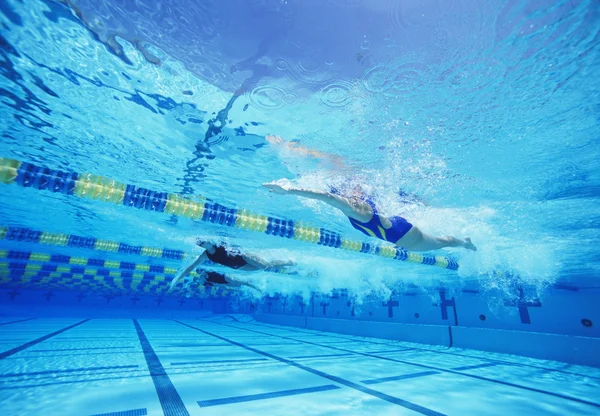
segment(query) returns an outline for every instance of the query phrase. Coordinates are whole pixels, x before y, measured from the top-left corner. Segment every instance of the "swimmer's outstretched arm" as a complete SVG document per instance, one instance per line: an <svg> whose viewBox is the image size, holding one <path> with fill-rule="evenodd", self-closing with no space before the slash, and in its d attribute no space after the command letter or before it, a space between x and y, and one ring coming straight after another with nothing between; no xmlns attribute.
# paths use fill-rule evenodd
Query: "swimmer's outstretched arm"
<svg viewBox="0 0 600 416"><path fill-rule="evenodd" d="M340 210L347 216L354 219L362 222L366 222L370 220L373 214L372 208L367 203L359 202L353 202L347 198L324 191L318 190L312 190L293 186L288 179L281 179L277 181L261 184L274 193L284 194L288 194L318 200L326 203L331 206Z"/></svg>
<svg viewBox="0 0 600 416"><path fill-rule="evenodd" d="M339 156L334 155L311 149L304 146L298 145L297 143L284 140L279 136L273 135L268 135L264 137L268 142L275 146L279 146L284 147L294 152L299 155L304 156L308 156L317 158L322 159L326 159L331 161L341 168L345 168L345 164L343 163L343 159Z"/></svg>
<svg viewBox="0 0 600 416"><path fill-rule="evenodd" d="M170 287L171 291L179 281L187 276L193 270L197 267L203 262L207 260L209 260L207 254L206 256L206 251L205 251L190 265L179 274L175 276L171 283Z"/></svg>
<svg viewBox="0 0 600 416"><path fill-rule="evenodd" d="M371 207L365 203L356 203L346 198L323 191L315 190L309 190L293 186L288 179L282 179L280 180L263 184L263 186L269 189L273 192L281 194L289 194L319 200L339 209L347 216L362 222L367 222L372 218L373 212ZM399 240L396 244L414 251L426 251L438 249L444 247L454 247L459 246L471 250L476 251L477 249L468 237L463 240L450 236L442 237L437 237L431 236L420 231L419 227L413 226L406 235Z"/></svg>

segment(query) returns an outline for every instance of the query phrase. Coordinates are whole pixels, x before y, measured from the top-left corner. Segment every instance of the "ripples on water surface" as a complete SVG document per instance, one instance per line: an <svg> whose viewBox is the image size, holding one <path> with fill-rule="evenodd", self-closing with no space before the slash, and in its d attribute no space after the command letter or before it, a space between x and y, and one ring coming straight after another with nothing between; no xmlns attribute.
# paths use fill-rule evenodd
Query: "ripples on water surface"
<svg viewBox="0 0 600 416"><path fill-rule="evenodd" d="M525 280L541 287L558 281L575 285L596 285L600 271L596 243L600 237L598 132L600 103L600 5L597 1L292 1L75 1L59 2L26 0L1 2L2 105L2 155L59 169L94 173L152 189L207 196L225 204L318 224L352 237L361 238L336 211L317 203L270 195L259 184L285 176L319 187L357 176L370 182L390 213L402 212L430 232L472 236L481 250L476 254L453 251L461 261L461 275L468 278L497 269L513 269ZM188 249L195 235L218 232L272 257L293 256L302 266L319 269L324 291L340 285L386 292L397 283L457 279L450 273L252 235L209 228L204 224L6 186L0 211L4 223L150 245ZM344 158L346 169L279 153L262 139L268 133ZM399 188L418 194L430 204L403 207L395 195ZM483 276L488 287L512 287L512 283Z"/></svg>

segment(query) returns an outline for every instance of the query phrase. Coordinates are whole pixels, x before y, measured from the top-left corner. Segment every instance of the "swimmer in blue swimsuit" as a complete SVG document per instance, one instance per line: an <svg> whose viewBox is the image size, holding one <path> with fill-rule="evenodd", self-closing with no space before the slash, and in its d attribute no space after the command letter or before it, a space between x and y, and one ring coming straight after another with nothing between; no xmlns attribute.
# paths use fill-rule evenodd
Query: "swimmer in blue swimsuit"
<svg viewBox="0 0 600 416"><path fill-rule="evenodd" d="M445 247L462 247L473 251L477 250L468 236L463 240L450 236L444 236L438 237L427 234L401 216L388 217L380 214L374 202L359 191L355 191L346 196L340 195L336 192L328 192L317 190L311 190L293 186L289 180L283 179L278 181L262 184L274 193L287 194L314 199L324 202L342 211L349 219L352 226L367 235L386 241L413 251L426 251L438 249Z"/></svg>

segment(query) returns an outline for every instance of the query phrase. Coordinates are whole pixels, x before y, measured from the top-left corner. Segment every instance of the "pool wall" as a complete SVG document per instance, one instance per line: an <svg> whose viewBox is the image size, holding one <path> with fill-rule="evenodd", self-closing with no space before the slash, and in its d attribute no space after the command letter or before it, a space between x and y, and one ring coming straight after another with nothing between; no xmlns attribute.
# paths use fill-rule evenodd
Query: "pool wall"
<svg viewBox="0 0 600 416"><path fill-rule="evenodd" d="M223 314L228 310L227 305L230 301L228 297L186 298L169 296L134 294L130 293L121 295L100 293L91 291L86 292L51 290L31 290L12 288L1 288L0 293L0 316L26 318L72 317L93 318L128 318L151 319L192 319L204 317L213 314Z"/></svg>
<svg viewBox="0 0 600 416"><path fill-rule="evenodd" d="M272 297L256 306L252 312L257 320L268 323L339 333L382 338L461 348L468 348L486 351L507 353L536 358L600 367L600 309L597 304L600 289L555 288L547 290L541 299L517 300L488 300L474 289L452 293L442 289L433 295L410 292L396 295L387 301L374 300L355 305L343 291L329 296L313 295L308 305L303 304L300 298L288 297Z"/></svg>
<svg viewBox="0 0 600 416"><path fill-rule="evenodd" d="M342 290L329 295L314 294L305 304L300 297L290 296L268 297L260 302L240 301L228 296L212 296L205 298L188 298L169 296L133 294L111 295L94 292L1 288L0 293L0 316L14 316L20 319L54 317L193 319L215 314L244 313L253 315L256 320L261 322L342 334L373 337L458 348L467 348L600 367L600 309L596 305L600 289L571 289L552 288L540 299L519 302L487 299L475 290L464 290L452 293L446 290L439 290L435 293L407 292L395 295L387 301L371 300L358 305Z"/></svg>

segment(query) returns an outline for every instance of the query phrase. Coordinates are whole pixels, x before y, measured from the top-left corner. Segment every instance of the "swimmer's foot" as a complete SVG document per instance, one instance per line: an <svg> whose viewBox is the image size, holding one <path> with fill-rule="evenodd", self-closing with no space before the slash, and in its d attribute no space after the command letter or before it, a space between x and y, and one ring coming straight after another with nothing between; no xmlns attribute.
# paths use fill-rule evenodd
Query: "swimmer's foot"
<svg viewBox="0 0 600 416"><path fill-rule="evenodd" d="M268 135L266 136L265 137L266 141L267 141L270 143L275 145L280 144L284 141L283 140L280 136L274 135Z"/></svg>
<svg viewBox="0 0 600 416"><path fill-rule="evenodd" d="M288 179L283 178L272 182L267 183L263 183L262 186L267 188L272 192L280 194L284 194L288 192L292 187L291 181Z"/></svg>
<svg viewBox="0 0 600 416"><path fill-rule="evenodd" d="M469 250L476 251L477 251L477 249L475 245L474 245L469 237L466 237L463 244L463 247Z"/></svg>

